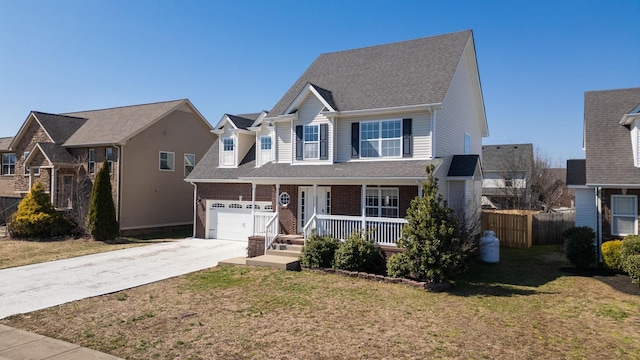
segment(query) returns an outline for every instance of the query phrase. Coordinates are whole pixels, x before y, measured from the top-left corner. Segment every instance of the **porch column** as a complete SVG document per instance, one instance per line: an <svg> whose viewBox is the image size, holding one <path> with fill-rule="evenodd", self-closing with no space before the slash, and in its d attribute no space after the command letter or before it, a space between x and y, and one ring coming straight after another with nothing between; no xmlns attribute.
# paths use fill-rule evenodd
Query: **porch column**
<svg viewBox="0 0 640 360"><path fill-rule="evenodd" d="M361 190L361 202L362 228L363 232L366 231L366 184L363 184Z"/></svg>
<svg viewBox="0 0 640 360"><path fill-rule="evenodd" d="M421 198L422 198L422 185L419 181L418 183L418 197Z"/></svg>
<svg viewBox="0 0 640 360"><path fill-rule="evenodd" d="M314 184L313 187L313 215L316 215L317 213L317 184Z"/></svg>
<svg viewBox="0 0 640 360"><path fill-rule="evenodd" d="M252 182L251 204L252 226L252 231L253 235L256 235L256 230L255 211L255 202L256 184Z"/></svg>
<svg viewBox="0 0 640 360"><path fill-rule="evenodd" d="M276 213L279 214L279 209L280 203L279 205L280 188L280 184L278 183L275 185L276 189L276 195L275 200L276 204L275 209ZM280 227L279 222L280 224L279 217L276 226L276 234L279 234L280 232Z"/></svg>
<svg viewBox="0 0 640 360"><path fill-rule="evenodd" d="M54 208L57 207L55 202L56 190L57 183L56 178L57 178L56 173L56 169L55 167L51 167L51 175L50 173L51 178L50 185L50 189L51 203L53 204Z"/></svg>

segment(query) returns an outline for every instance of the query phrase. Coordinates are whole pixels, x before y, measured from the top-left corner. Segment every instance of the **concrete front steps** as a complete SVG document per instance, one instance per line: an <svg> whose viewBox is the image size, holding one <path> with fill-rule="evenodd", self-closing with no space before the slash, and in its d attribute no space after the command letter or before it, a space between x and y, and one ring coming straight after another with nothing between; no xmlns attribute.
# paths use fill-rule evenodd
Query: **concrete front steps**
<svg viewBox="0 0 640 360"><path fill-rule="evenodd" d="M267 254L251 258L235 258L222 261L219 262L220 265L238 265L257 266L270 267L285 270L300 270L299 258L302 250L302 245L275 243L268 249Z"/></svg>

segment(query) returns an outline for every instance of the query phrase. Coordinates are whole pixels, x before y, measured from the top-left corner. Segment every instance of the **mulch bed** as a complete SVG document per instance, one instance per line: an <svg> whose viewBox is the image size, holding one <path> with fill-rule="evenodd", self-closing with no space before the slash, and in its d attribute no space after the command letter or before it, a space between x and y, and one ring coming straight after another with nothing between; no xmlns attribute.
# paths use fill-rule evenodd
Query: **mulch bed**
<svg viewBox="0 0 640 360"><path fill-rule="evenodd" d="M605 268L596 268L578 269L574 267L563 267L559 269L561 271L575 276L590 277L606 284L618 291L631 295L640 296L640 284L633 283L628 275L619 273Z"/></svg>

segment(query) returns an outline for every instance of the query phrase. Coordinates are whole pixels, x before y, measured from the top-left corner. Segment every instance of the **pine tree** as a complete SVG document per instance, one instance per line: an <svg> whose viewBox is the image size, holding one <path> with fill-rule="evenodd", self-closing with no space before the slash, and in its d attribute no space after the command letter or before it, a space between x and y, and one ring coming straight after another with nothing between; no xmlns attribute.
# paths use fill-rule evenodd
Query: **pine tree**
<svg viewBox="0 0 640 360"><path fill-rule="evenodd" d="M89 232L95 240L102 241L113 240L119 235L119 225L116 219L116 213L112 195L112 189L110 179L110 170L107 162L105 161L96 175L92 190L88 215L87 218L87 228Z"/></svg>
<svg viewBox="0 0 640 360"><path fill-rule="evenodd" d="M44 187L40 182L36 182L30 190L30 191L19 204L16 213L13 214L10 225L10 231L13 237L20 238L61 236L70 234L74 225L54 208L49 196L45 192Z"/></svg>
<svg viewBox="0 0 640 360"><path fill-rule="evenodd" d="M422 184L422 197L416 197L411 203L410 207L407 211L407 217L408 223L402 228L402 235L398 242L399 246L405 249L412 275L418 278L438 283L447 281L461 271L464 264L465 257L464 242L459 235L458 224L453 214L453 210L448 207L438 192L437 180L433 175L435 167L430 164L426 169L427 181Z"/></svg>

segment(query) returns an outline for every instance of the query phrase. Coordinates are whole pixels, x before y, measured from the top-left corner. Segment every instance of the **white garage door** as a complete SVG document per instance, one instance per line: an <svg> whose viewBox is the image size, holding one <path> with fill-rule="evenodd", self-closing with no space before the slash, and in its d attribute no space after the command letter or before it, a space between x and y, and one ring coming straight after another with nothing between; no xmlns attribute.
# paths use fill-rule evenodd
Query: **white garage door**
<svg viewBox="0 0 640 360"><path fill-rule="evenodd" d="M248 237L253 235L251 209L251 201L227 201L207 200L207 212L208 234L207 238L231 240L248 241ZM256 202L256 210L261 209L266 206L270 206L270 203Z"/></svg>

